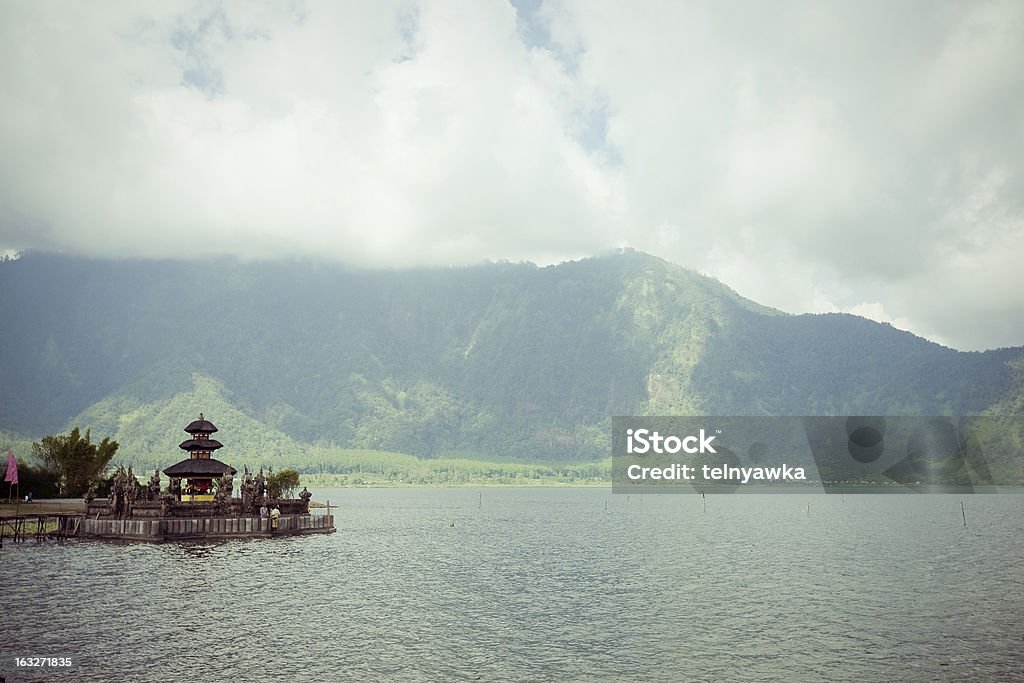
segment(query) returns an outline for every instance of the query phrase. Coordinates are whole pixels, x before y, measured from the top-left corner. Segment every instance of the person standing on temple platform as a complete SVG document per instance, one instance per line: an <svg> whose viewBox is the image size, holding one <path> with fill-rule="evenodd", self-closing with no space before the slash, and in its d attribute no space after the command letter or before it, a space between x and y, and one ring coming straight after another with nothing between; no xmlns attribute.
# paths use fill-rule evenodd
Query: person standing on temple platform
<svg viewBox="0 0 1024 683"><path fill-rule="evenodd" d="M268 515L268 509L266 505L266 503L263 503L260 508L260 517L265 519Z"/></svg>
<svg viewBox="0 0 1024 683"><path fill-rule="evenodd" d="M279 527L279 520L281 513L278 507L276 506L271 510L270 514L271 520L271 527L274 531Z"/></svg>

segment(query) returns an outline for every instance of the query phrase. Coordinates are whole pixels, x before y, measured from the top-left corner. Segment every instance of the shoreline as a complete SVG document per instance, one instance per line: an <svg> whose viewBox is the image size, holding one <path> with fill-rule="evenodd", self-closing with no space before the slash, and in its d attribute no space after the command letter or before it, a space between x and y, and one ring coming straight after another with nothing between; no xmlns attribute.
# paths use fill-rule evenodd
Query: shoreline
<svg viewBox="0 0 1024 683"><path fill-rule="evenodd" d="M9 504L6 500L0 501L0 517L29 516L63 514L84 514L86 508L84 500L80 498L70 498L66 499L37 499L30 502L21 501L17 502L13 500Z"/></svg>
<svg viewBox="0 0 1024 683"><path fill-rule="evenodd" d="M703 488L707 494L737 494L741 495L762 494L784 494L788 493L833 495L840 494L958 494L981 495L1004 494L1016 495L1024 494L1024 485L1014 485L991 487L974 487L973 492L954 488L863 485L833 485L828 487L754 486L707 486ZM690 486L670 487L628 491L615 491L611 481L595 483L474 483L441 485L393 482L374 482L362 484L310 484L315 488L324 489L371 490L413 489L418 490L435 489L439 490L450 489L468 490L479 489L554 489L561 488L584 489L605 489L613 495L647 494L700 495L699 491ZM83 500L78 498L62 499L38 499L31 502L0 501L0 517L29 516L63 514L84 514L86 506ZM311 508L323 508L326 504L313 500Z"/></svg>

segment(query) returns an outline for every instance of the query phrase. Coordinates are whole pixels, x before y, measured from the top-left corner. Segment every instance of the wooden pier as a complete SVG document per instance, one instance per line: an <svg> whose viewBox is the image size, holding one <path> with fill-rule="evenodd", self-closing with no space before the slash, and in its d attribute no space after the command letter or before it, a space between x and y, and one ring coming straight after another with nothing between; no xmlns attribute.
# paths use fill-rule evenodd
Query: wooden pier
<svg viewBox="0 0 1024 683"><path fill-rule="evenodd" d="M6 517L0 517L0 549L5 541L19 543L33 537L37 541L53 538L59 539L78 536L81 530L84 516L79 513L63 513L49 514L21 515Z"/></svg>

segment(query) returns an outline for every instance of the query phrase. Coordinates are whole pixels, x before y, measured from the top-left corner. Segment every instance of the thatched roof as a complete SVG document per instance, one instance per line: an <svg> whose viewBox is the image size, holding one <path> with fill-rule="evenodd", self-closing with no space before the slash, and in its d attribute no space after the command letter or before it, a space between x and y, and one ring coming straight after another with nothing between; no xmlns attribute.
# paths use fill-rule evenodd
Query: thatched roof
<svg viewBox="0 0 1024 683"><path fill-rule="evenodd" d="M185 431L191 434L211 434L217 432L218 430L213 424L213 423L205 419L201 413L198 419L190 423L184 430Z"/></svg>
<svg viewBox="0 0 1024 683"><path fill-rule="evenodd" d="M182 442L179 446L181 449L189 451L212 451L223 447L223 444L216 440L210 439L190 439Z"/></svg>
<svg viewBox="0 0 1024 683"><path fill-rule="evenodd" d="M210 458L189 458L181 461L165 469L163 473L169 477L213 478L222 476L226 473L233 475L237 472L234 468L218 460Z"/></svg>

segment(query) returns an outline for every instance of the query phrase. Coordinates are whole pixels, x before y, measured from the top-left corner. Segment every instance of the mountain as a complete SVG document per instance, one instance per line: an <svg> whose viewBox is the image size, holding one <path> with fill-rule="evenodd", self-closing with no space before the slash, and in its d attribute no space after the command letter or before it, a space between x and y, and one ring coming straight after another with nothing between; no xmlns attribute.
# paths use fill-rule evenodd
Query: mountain
<svg viewBox="0 0 1024 683"><path fill-rule="evenodd" d="M630 251L547 267L502 263L447 269L368 271L305 261L245 262L203 256L197 244L188 261L96 260L35 252L0 264L0 430L33 438L77 426L119 439L123 453L171 463L183 426L201 410L216 423L233 452L267 458L323 446L403 452L429 458L466 456L533 461L596 460L609 455L611 415L955 415L1019 409L1024 403L1024 348L965 353L949 349L886 325L849 315L787 315L742 298L720 282L646 254Z"/></svg>

